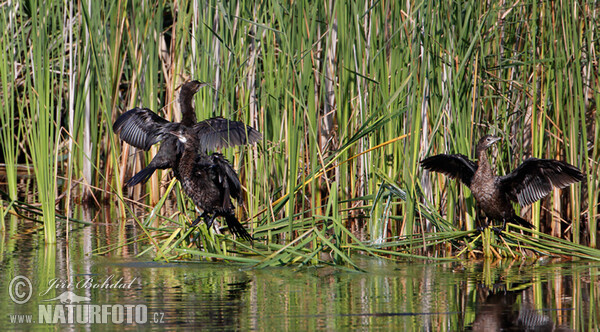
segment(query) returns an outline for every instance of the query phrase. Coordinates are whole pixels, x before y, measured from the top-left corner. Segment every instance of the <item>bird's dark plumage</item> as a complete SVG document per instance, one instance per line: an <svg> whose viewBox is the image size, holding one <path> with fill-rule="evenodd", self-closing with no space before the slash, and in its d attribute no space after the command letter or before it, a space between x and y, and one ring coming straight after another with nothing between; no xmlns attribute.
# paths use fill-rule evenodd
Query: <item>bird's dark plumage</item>
<svg viewBox="0 0 600 332"><path fill-rule="evenodd" d="M442 154L430 157L421 161L421 166L427 170L442 173L454 179L459 178L470 190L488 218L505 222L514 222L524 226L534 228L531 224L515 214L511 201L518 203L522 206L528 205L548 195L554 187L563 188L574 183L582 181L585 177L577 168L562 161L557 160L529 158L513 171L505 176L496 176L487 159L485 151L501 138L487 135L480 139L476 148L476 154L478 158L478 163L473 162L463 155L459 154L450 155Z"/></svg>
<svg viewBox="0 0 600 332"><path fill-rule="evenodd" d="M156 169L164 169L173 168L174 172L176 172L177 164L182 152L182 148L176 138L170 135L163 140L158 152L147 166L130 178L125 184L126 186L131 187L139 183L145 183L152 175Z"/></svg>
<svg viewBox="0 0 600 332"><path fill-rule="evenodd" d="M133 146L147 151L153 145L163 140L168 131L162 131L163 127L176 124L170 122L156 114L149 109L145 108L134 108L122 114L115 122L113 126L113 131L118 134L121 139Z"/></svg>
<svg viewBox="0 0 600 332"><path fill-rule="evenodd" d="M241 185L237 175L227 160L219 152L208 155L205 151L236 145L255 143L261 139L261 134L254 129L240 122L217 117L205 120L197 123L193 103L193 96L205 84L197 81L191 81L182 86L179 97L182 114L182 122L172 123L145 108L135 108L124 113L114 122L113 129L121 139L138 148L147 150L153 145L162 141L159 151L148 166L128 180L126 185L131 186L146 181L156 169L173 168L176 178L180 181L185 192L204 213L192 223L194 227L202 217L210 228L215 217L223 216L231 232L239 237L252 241L252 238L235 216L231 199L233 198L242 204Z"/></svg>
<svg viewBox="0 0 600 332"><path fill-rule="evenodd" d="M497 179L500 187L512 201L516 202L523 206L529 205L546 196L552 191L553 187L564 188L572 184L584 180L584 175L575 167L560 160L551 160L532 158L526 160L512 172Z"/></svg>
<svg viewBox="0 0 600 332"><path fill-rule="evenodd" d="M427 170L441 173L453 179L459 179L466 185L470 187L473 176L477 169L477 163L470 160L465 156L461 154L453 154L451 155L443 154L433 156L421 161L421 165Z"/></svg>
<svg viewBox="0 0 600 332"><path fill-rule="evenodd" d="M169 136L169 132L175 131L184 125L181 123L173 123L157 115L149 109L143 108L135 108L122 114L113 125L113 130L119 134L120 138L133 146L147 151L151 146L161 141ZM259 141L262 137L260 133L254 129L238 121L233 121L225 119L221 117L216 117L201 121L191 126L193 134L197 135L200 150L208 151L238 145L242 145Z"/></svg>
<svg viewBox="0 0 600 332"><path fill-rule="evenodd" d="M219 153L208 155L199 147L199 141L192 128L182 127L173 132L184 146L184 150L178 165L176 173L184 191L194 202L196 206L203 210L203 214L194 221L193 226L203 217L209 228L215 217L223 216L231 232L240 237L252 242L252 238L235 216L231 199L235 199L241 204L243 200L241 194L241 186L237 174L233 169L230 163Z"/></svg>
<svg viewBox="0 0 600 332"><path fill-rule="evenodd" d="M178 123L172 123L146 108L134 108L122 114L115 122L113 126L113 131L118 134L122 140L140 149L147 150L153 145L162 141L161 147L148 166L136 174L126 182L126 186L133 186L139 183L146 182L156 169L165 169L170 168L177 169L177 164L183 149L179 144L177 138L169 133L176 131L181 127L189 127L193 128L192 132L196 134L199 142L199 147L205 151L214 150L235 145L252 144L258 141L262 138L261 134L253 128L237 121L232 121L219 117L208 119L197 123L193 102L193 96L198 90L207 84L196 81L191 81L182 85L179 97L179 101L182 114L182 121Z"/></svg>

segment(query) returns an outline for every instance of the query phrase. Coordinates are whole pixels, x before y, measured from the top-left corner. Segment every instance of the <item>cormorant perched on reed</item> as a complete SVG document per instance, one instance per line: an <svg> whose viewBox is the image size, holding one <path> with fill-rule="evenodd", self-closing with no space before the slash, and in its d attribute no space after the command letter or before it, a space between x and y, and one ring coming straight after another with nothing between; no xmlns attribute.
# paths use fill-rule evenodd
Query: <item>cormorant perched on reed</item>
<svg viewBox="0 0 600 332"><path fill-rule="evenodd" d="M252 241L251 237L234 215L230 197L242 202L240 181L228 161L221 154L215 153L209 156L206 151L234 145L254 143L261 139L261 134L251 127L237 121L232 121L217 117L196 123L196 118L193 103L193 96L205 83L191 81L182 86L179 97L182 113L182 121L178 123L170 122L147 109L135 108L124 113L114 123L113 130L126 142L138 148L147 150L153 145L162 141L161 148L149 165L125 183L129 186L146 181L156 169L172 168L177 179L181 182L185 192L204 213L192 223L194 227L203 217L209 228L216 216L224 216L230 231L237 236Z"/></svg>
<svg viewBox="0 0 600 332"><path fill-rule="evenodd" d="M241 194L241 185L237 175L228 161L219 152L208 155L200 148L200 142L192 127L180 127L171 132L183 144L184 148L177 167L176 175L181 184L184 191L194 202L197 207L203 210L202 214L194 220L191 226L195 226L202 217L209 228L215 218L219 216L224 217L228 227L232 233L251 242L252 238L234 215L231 198L236 199L240 205L243 201Z"/></svg>
<svg viewBox="0 0 600 332"><path fill-rule="evenodd" d="M147 166L126 182L126 186L130 187L140 183L146 182L156 169L162 169L173 168L176 174L177 164L183 150L175 136L167 134L169 130L176 130L179 126L191 127L193 132L198 136L199 147L204 150L213 150L224 147L255 143L261 139L261 134L251 127L237 121L232 121L219 117L208 119L197 123L193 102L193 97L198 90L208 84L193 80L182 85L179 96L179 101L182 114L182 121L178 123L172 123L146 108L134 108L122 114L115 122L112 130L119 135L121 139L138 148L147 150L153 145L163 140L158 152Z"/></svg>
<svg viewBox="0 0 600 332"><path fill-rule="evenodd" d="M462 154L443 154L432 156L421 161L421 166L427 170L442 173L454 179L458 178L470 189L479 205L489 219L502 221L504 230L506 222L514 222L527 227L534 228L530 223L516 215L511 201L518 203L522 206L526 206L546 196L552 191L553 187L564 188L572 184L584 180L584 174L577 168L560 160L530 158L526 160L512 172L504 176L496 176L487 159L485 150L502 138L486 135L478 143L476 149L478 164L472 161Z"/></svg>

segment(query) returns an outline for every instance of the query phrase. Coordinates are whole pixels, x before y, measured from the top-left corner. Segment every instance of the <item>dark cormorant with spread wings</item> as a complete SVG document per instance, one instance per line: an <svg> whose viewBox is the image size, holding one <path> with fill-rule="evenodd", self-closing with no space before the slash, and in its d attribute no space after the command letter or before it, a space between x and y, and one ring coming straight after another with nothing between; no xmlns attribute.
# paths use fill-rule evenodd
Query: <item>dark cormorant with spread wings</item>
<svg viewBox="0 0 600 332"><path fill-rule="evenodd" d="M501 138L486 134L478 143L476 149L478 163L470 160L462 154L443 154L432 156L421 161L421 166L427 170L443 173L453 179L457 178L468 187L485 214L490 219L502 221L504 229L506 222L514 222L523 226L533 228L530 223L516 215L511 201L526 206L546 196L552 191L553 187L564 188L572 184L584 180L584 174L576 167L559 160L530 158L526 160L512 172L504 176L497 176L488 161L486 154L486 150Z"/></svg>
<svg viewBox="0 0 600 332"><path fill-rule="evenodd" d="M208 119L197 123L193 102L193 97L198 90L208 84L193 80L182 85L179 97L179 101L182 114L182 121L178 123L173 123L159 116L147 108L134 108L122 114L115 122L113 126L113 131L119 134L120 138L133 146L147 151L153 145L162 141L159 151L148 165L125 183L129 187L146 182L156 169L166 169L171 168L177 173L177 165L183 149L175 136L168 133L180 127L191 127L191 132L197 135L200 149L207 151L236 145L253 144L261 139L261 134L253 128L238 121L232 121L219 117Z"/></svg>

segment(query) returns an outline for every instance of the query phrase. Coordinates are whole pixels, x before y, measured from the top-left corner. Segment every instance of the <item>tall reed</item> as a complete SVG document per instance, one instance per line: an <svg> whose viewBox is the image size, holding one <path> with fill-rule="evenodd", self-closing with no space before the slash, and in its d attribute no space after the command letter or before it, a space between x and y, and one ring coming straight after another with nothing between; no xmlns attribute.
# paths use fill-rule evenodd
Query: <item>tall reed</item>
<svg viewBox="0 0 600 332"><path fill-rule="evenodd" d="M61 24L61 12L59 7L43 1L32 1L29 8L30 12L29 33L29 39L22 38L19 42L21 47L31 45L31 50L26 59L27 64L24 68L25 87L27 103L20 114L21 118L28 121L22 123L26 135L30 157L35 171L38 197L42 207L45 239L47 243L56 243L56 236L55 199L57 195L57 179L59 152L62 99L62 90L55 91L56 86L62 88L63 76L63 42L60 35L54 35L61 30L57 29ZM21 11L27 10L21 6Z"/></svg>
<svg viewBox="0 0 600 332"><path fill-rule="evenodd" d="M16 51L18 49L16 40L12 38L18 28L16 18L16 8L10 8L7 10L3 10L0 14L0 26L4 27L0 39L0 47L5 51L0 53L0 85L2 97L0 117L0 143L2 146L2 154L4 161L4 166L7 189L9 199L13 201L17 199L17 158L19 154L19 148L18 144L21 139L21 126L16 122L18 111L14 108L18 107L18 99L16 76L20 68L15 65L17 56ZM4 229L4 217L0 223L0 229Z"/></svg>
<svg viewBox="0 0 600 332"><path fill-rule="evenodd" d="M72 177L103 189L105 199L114 194L156 205L165 193L168 172L159 172L145 185L123 191L122 181L146 165L157 149L141 153L117 140L110 125L123 110L144 106L171 120L179 120L176 87L190 78L212 83L195 96L198 119L220 116L248 123L262 132L265 139L255 146L223 150L241 174L247 202L237 212L259 238L283 246L273 250L284 252L317 251L332 246L337 260L345 247L373 248L389 243L395 246L420 236L422 248L432 248L424 240L443 241L429 233L438 232L452 238L470 235L480 215L469 190L440 176L425 175L417 163L425 156L438 153L461 153L471 156L476 139L490 132L504 137L493 159L500 175L512 170L526 157L563 159L586 170L587 181L556 193L536 205L519 212L545 232L591 246L597 246L598 195L598 118L596 106L600 99L596 67L598 43L595 26L599 8L587 4L526 1L517 3L413 1L401 2L265 2L134 2L85 1L69 10L64 3L35 2L31 8L20 8L15 19L23 22L30 35L4 28L2 45L9 46L14 38L17 52L4 54L0 63L3 94L15 93L10 80L26 82L25 95L15 107L24 109L20 121L33 163L40 167L38 191L55 194L57 188L43 175L58 172L61 115L63 97L68 96ZM5 159L19 154L17 146L3 148ZM15 62L23 65L22 74L8 75ZM177 199L179 211L191 211L188 201ZM39 131L27 129L37 116ZM70 71L67 76L56 74L63 65ZM37 149L55 157L43 160ZM302 260L313 261L318 255L307 254ZM184 243L188 239L178 238L174 243ZM122 216L127 209L119 202ZM223 247L215 240L211 247Z"/></svg>

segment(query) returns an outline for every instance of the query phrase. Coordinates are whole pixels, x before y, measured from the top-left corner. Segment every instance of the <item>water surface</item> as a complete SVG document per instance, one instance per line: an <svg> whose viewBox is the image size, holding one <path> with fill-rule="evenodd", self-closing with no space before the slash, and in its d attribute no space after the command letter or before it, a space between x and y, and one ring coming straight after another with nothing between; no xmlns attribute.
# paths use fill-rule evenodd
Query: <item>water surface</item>
<svg viewBox="0 0 600 332"><path fill-rule="evenodd" d="M247 266L222 262L166 263L153 261L150 255L136 256L146 248L143 244L125 243L138 235L138 230L131 226L121 227L104 224L84 227L74 224L68 236L63 230L56 245L45 246L39 224L13 219L7 221L8 230L1 238L0 319L3 327L16 330L54 328L55 324L40 324L40 309L45 310L41 318L72 328L94 330L111 330L116 327L128 329L178 329L187 327L221 330L425 330L446 331L469 330L523 330L528 326L533 330L598 330L600 317L598 288L600 264L585 262L556 262L545 260L536 262L506 261L468 262L439 264L428 262L398 262L368 257L353 257L367 273L355 272L328 267L251 269ZM31 297L21 305L11 298L27 290L25 283L15 289L15 277L26 277L31 283ZM80 308L80 321L60 316L61 309L68 314L69 307ZM100 255L89 254L98 248L118 244L124 244L120 249ZM81 313L94 307L105 311L96 316L107 320L90 322L90 313ZM136 317L136 311L144 309L146 317ZM132 310L133 315L125 315L126 310Z"/></svg>

